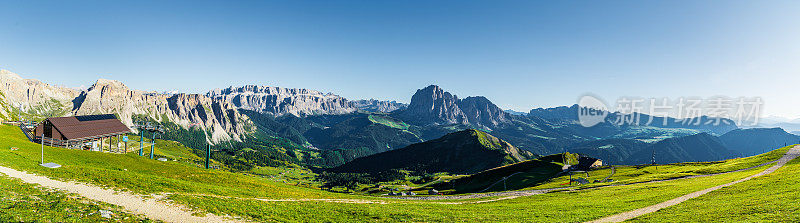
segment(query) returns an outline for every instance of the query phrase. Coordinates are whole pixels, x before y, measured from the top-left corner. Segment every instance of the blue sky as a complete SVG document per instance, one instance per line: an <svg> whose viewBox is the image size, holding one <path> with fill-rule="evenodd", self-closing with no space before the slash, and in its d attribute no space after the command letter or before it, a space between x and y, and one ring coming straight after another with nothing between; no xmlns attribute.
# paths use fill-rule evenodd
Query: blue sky
<svg viewBox="0 0 800 223"><path fill-rule="evenodd" d="M415 90L435 83L460 96L483 95L504 108L526 111L532 108L574 104L581 95L591 93L613 101L619 96L662 97L697 96L764 97L766 114L795 117L800 114L795 88L800 79L800 1L384 1L0 1L0 68L50 83L74 87L91 85L96 78L117 79L136 89L164 91L176 89L183 92L202 93L210 89L250 84L312 89L339 94L350 99L372 98L408 102Z"/></svg>

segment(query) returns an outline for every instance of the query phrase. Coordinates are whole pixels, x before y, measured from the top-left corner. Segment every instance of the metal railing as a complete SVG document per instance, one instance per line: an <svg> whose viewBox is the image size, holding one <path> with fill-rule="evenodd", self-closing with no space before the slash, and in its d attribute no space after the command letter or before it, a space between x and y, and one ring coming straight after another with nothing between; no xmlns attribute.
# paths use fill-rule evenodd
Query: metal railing
<svg viewBox="0 0 800 223"><path fill-rule="evenodd" d="M21 130L26 136L30 141L34 141L35 137L33 135L30 131L28 127L28 125L23 122L21 122L20 121L19 126Z"/></svg>

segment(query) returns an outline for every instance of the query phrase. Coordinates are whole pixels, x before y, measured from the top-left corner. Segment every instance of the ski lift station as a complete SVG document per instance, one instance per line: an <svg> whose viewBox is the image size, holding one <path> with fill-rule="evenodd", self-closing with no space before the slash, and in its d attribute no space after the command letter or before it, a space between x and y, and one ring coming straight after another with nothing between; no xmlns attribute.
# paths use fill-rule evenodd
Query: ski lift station
<svg viewBox="0 0 800 223"><path fill-rule="evenodd" d="M123 152L118 143L123 141L121 137L131 132L131 130L112 114L103 114L101 115L93 115L61 117L48 118L37 124L33 130L31 136L29 131L24 131L32 141L37 141L45 145L74 149L104 150L104 141L108 141L109 152ZM116 148L112 142L116 138Z"/></svg>

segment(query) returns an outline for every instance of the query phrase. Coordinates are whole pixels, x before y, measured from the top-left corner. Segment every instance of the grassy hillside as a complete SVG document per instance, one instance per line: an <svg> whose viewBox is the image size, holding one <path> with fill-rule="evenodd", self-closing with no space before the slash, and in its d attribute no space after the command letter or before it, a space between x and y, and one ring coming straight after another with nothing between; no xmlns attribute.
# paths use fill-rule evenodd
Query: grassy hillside
<svg viewBox="0 0 800 223"><path fill-rule="evenodd" d="M732 222L736 221L745 222L800 222L800 216L800 175L796 174L800 171L800 159L795 159L774 173L757 178L715 191L705 195L659 211L633 219L633 222L673 222L668 219L679 219L689 222Z"/></svg>
<svg viewBox="0 0 800 223"><path fill-rule="evenodd" d="M99 222L103 221L126 222L152 222L145 217L133 215L123 212L120 207L101 202L96 202L78 196L36 186L28 183L24 183L19 180L0 175L0 211L0 222L31 222L40 221L45 219L51 222ZM112 218L107 220L100 216L99 210L109 210L113 212Z"/></svg>
<svg viewBox="0 0 800 223"><path fill-rule="evenodd" d="M764 169L764 168L704 178L687 179L657 183L613 187L596 190L585 190L568 193L558 192L512 199L478 203L470 203L487 199L461 201L457 200L439 201L414 201L369 199L340 203L314 201L282 202L190 196L179 195L170 197L181 203L190 204L213 213L225 213L248 217L262 221L342 222L365 221L392 222L402 221L419 222L577 222L590 220L659 203L687 193L739 179Z"/></svg>
<svg viewBox="0 0 800 223"><path fill-rule="evenodd" d="M448 134L438 139L410 145L406 147L357 159L331 170L335 172L362 172L375 173L397 169L401 169L424 173L431 173L444 172L460 174L469 174L500 166L527 160L533 155L529 152L520 150L508 143L479 130L470 129Z"/></svg>
<svg viewBox="0 0 800 223"><path fill-rule="evenodd" d="M419 192L427 191L427 189L436 189L446 194L459 193L484 192L522 189L523 188L530 187L556 176L562 170L564 154L557 154L537 159L524 161L487 170L474 174L421 188Z"/></svg>
<svg viewBox="0 0 800 223"><path fill-rule="evenodd" d="M615 166L615 174L610 177L615 182L583 185L580 187L593 187L612 184L624 184L691 176L719 173L743 169L776 160L785 154L791 146L788 146L755 156L711 162L691 162L660 165ZM551 179L542 184L527 189L538 189L563 187L569 183L569 176L564 176ZM588 172L589 177L587 179L591 181L596 180L603 179L611 174L609 167ZM577 177L586 177L584 175Z"/></svg>
<svg viewBox="0 0 800 223"><path fill-rule="evenodd" d="M490 222L574 222L590 220L662 202L687 193L739 179L762 170L766 167L708 177L584 190L567 193L560 192L479 203L471 203L495 198L440 201L411 201L332 193L314 189L292 186L276 182L265 177L217 170L206 170L185 162L162 162L144 158L132 153L123 155L45 147L46 161L65 165L57 170L38 167L39 145L28 142L15 126L0 126L0 165L62 180L71 180L147 194L158 193L167 193L170 200L194 208L198 211L239 216L259 222L274 221L331 222L375 221L450 222L459 221ZM692 174L723 171L747 167L781 156L781 150L765 155L732 160L724 162L699 163L641 168L649 171L658 167L658 175L650 175L633 172L628 176L631 181L668 175ZM53 214L55 220L72 221L59 205L49 205L37 206L39 212ZM763 206L773 211L781 207ZM315 199L346 199L342 200L319 200ZM39 193L34 191L23 194L34 194ZM20 149L11 151L12 146Z"/></svg>
<svg viewBox="0 0 800 223"><path fill-rule="evenodd" d="M368 116L368 117L370 121L390 127L398 129L406 130L411 126L407 124L400 120L398 120L389 116L379 115L372 115L372 114Z"/></svg>
<svg viewBox="0 0 800 223"><path fill-rule="evenodd" d="M48 169L42 168L38 165L40 154L40 145L29 142L16 126L0 125L0 165L58 179L73 180L104 186L123 189L138 193L194 193L236 196L267 197L323 197L327 198L343 196L308 188L296 187L277 182L261 177L247 176L242 173L233 173L222 170L206 170L193 163L174 161L163 162L142 157L133 152L126 154L117 154L65 149L45 146L45 161L58 163L64 166L57 169ZM169 147L160 148L158 144L156 150L163 149L165 154L182 153L175 150L170 150L166 152ZM10 150L12 146L20 149L14 151ZM182 150L188 149L182 146Z"/></svg>

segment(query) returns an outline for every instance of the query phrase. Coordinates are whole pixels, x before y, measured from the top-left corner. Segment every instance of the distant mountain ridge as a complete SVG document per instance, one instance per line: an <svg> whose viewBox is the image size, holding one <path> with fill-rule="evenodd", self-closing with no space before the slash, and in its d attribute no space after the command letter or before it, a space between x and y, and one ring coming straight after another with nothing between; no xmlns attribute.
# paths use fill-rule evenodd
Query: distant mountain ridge
<svg viewBox="0 0 800 223"><path fill-rule="evenodd" d="M359 100L353 101L353 105L357 108L364 111L373 112L378 112L387 113L402 109L404 109L409 105L394 101L381 101L373 99L369 99L367 100Z"/></svg>
<svg viewBox="0 0 800 223"><path fill-rule="evenodd" d="M692 162L715 161L727 159L742 156L739 152L728 148L719 138L707 133L703 132L694 135L664 139L664 140L654 143L646 143L632 139L612 139L592 141L579 144L570 147L567 151L599 158L610 164L634 165L643 164L651 164L654 157L657 164L662 164L684 162Z"/></svg>
<svg viewBox="0 0 800 223"><path fill-rule="evenodd" d="M408 105L392 101L366 100L351 101L337 95L311 90L250 85L212 90L204 94L162 94L131 89L119 81L99 79L91 87L82 90L50 85L37 80L25 79L7 70L0 70L0 119L8 120L21 113L25 117L44 117L109 113L117 114L126 125L133 125L134 120L153 120L170 126L178 141L202 149L206 136L209 142L220 146L237 144L236 148L258 148L278 153L286 153L303 162L313 159L313 165L336 166L360 157L405 147L412 144L436 139L451 133L473 128L483 130L523 151L541 155L546 155L581 148L592 156L616 162L633 162L638 149L651 146L667 139L695 135L699 132L707 132L719 135L730 132L731 137L719 138L725 146L746 155L795 140L790 133L771 131L762 136L734 131L736 125L723 120L722 125L708 125L709 117L702 117L698 126L687 125L667 117L667 124L662 124L663 117L654 117L651 126L617 125L610 123L620 114L612 113L605 122L590 128L582 127L577 121L577 105L533 110L525 115L512 115L498 107L485 97L474 96L461 99L434 84L416 91ZM689 161L724 156L722 152L716 155L712 140L694 140L704 149L713 151L699 157L683 156L689 143L662 147L672 151L665 160ZM645 123L650 116L642 114L640 121ZM610 145L618 149L611 150L591 147L605 147ZM745 148L736 148L730 145L749 145ZM300 155L286 148L301 152L306 155Z"/></svg>
<svg viewBox="0 0 800 223"><path fill-rule="evenodd" d="M306 89L286 88L266 86L247 85L239 87L231 87L223 89L216 89L207 93L206 96L226 104L232 104L237 108L272 114L278 116L288 114L299 116L307 115L326 114L344 114L356 111L356 107L346 99L337 95L330 93L324 94L318 91Z"/></svg>
<svg viewBox="0 0 800 223"><path fill-rule="evenodd" d="M788 145L796 144L800 143L800 136L791 134L780 128L752 128L750 129L739 129L731 131L719 137L722 142L729 148L748 156L762 153L770 150Z"/></svg>
<svg viewBox="0 0 800 223"><path fill-rule="evenodd" d="M719 118L719 123L717 123L716 118L706 116L702 116L694 118L684 119L677 119L670 117L665 117L653 116L641 113L626 114L634 117L638 116L638 120L621 124L626 125L637 124L643 126L647 126L663 128L680 128L691 129L714 133L720 135L738 128L734 121L726 118ZM571 106L562 106L550 108L538 108L530 110L529 115L556 122L571 124L578 124L578 112L579 106L576 104ZM610 112L606 118L606 122L600 124L615 124L624 114L617 112Z"/></svg>
<svg viewBox="0 0 800 223"><path fill-rule="evenodd" d="M655 152L655 162L658 164L664 164L684 162L699 162L724 160L741 156L740 153L730 150L716 137L708 133L700 133L695 135L675 138L666 139L654 144L649 147L631 155L632 164L642 164L651 163L653 156L653 152Z"/></svg>

